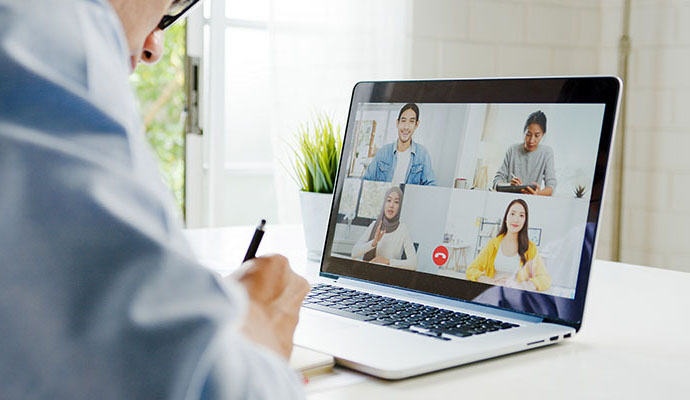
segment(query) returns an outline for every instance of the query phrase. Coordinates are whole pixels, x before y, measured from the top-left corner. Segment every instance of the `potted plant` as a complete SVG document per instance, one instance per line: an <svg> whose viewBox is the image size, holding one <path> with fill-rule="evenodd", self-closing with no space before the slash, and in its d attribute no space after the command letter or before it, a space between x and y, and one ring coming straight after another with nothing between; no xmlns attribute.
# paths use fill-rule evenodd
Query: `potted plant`
<svg viewBox="0 0 690 400"><path fill-rule="evenodd" d="M586 187L582 185L576 185L573 192L576 198L582 198L586 195L587 191Z"/></svg>
<svg viewBox="0 0 690 400"><path fill-rule="evenodd" d="M299 187L300 193L300 201L306 246L309 259L316 260L320 259L324 245L333 191L342 148L342 139L339 125L334 126L330 118L324 114L320 114L310 123L301 124L295 135L296 143L293 147L294 155L292 166L292 175Z"/></svg>

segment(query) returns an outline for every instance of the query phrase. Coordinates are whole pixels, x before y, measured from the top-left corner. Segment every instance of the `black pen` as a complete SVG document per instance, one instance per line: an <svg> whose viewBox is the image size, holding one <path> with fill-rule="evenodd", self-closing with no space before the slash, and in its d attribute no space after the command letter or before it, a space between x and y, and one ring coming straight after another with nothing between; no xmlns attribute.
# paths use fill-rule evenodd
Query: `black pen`
<svg viewBox="0 0 690 400"><path fill-rule="evenodd" d="M257 226L249 246L245 256L243 262L252 259L256 257L256 253L261 241L264 234L264 228L266 223L266 219L262 219L259 225Z"/></svg>

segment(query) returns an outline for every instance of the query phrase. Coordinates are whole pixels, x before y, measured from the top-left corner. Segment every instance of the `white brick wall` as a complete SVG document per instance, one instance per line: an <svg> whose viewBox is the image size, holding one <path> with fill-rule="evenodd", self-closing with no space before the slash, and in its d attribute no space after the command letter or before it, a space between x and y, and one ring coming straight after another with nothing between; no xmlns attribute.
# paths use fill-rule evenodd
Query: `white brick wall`
<svg viewBox="0 0 690 400"><path fill-rule="evenodd" d="M592 44L599 43L602 35L602 11L598 8L590 8L580 10L580 17L578 29L579 29L579 39L578 44L585 46L592 46Z"/></svg>
<svg viewBox="0 0 690 400"><path fill-rule="evenodd" d="M556 45L571 45L579 42L578 37L580 28L579 19L579 11L577 7L561 6L550 6L534 5L527 8L527 42L534 43Z"/></svg>
<svg viewBox="0 0 690 400"><path fill-rule="evenodd" d="M690 80L687 73L690 64L690 27L687 23L690 12L687 2L660 0L660 1L634 1L631 16L631 29L632 51L628 89L628 110L626 138L629 144L626 148L624 204L625 216L623 229L622 256L624 261L690 271L690 247L686 243L686 230L690 223L690 214L686 210L690 197L690 157L686 149L690 148ZM616 10L606 10L612 14Z"/></svg>
<svg viewBox="0 0 690 400"><path fill-rule="evenodd" d="M632 52L629 64L627 129L625 150L622 255L623 261L690 271L690 247L684 242L690 223L690 138L690 2L681 0L636 0L632 2L631 25ZM503 75L615 74L618 70L618 47L622 29L623 0L413 0L412 52L410 70L412 77L464 77ZM607 203L602 216L598 257L611 258L615 181L609 180Z"/></svg>
<svg viewBox="0 0 690 400"><path fill-rule="evenodd" d="M671 210L679 214L687 213L690 196L690 172L685 172L679 171L671 175L670 188L671 186L670 202Z"/></svg>
<svg viewBox="0 0 690 400"><path fill-rule="evenodd" d="M597 74L599 69L599 62L600 56L599 52L594 49L566 48L557 48L552 51L552 73L558 75L568 75Z"/></svg>
<svg viewBox="0 0 690 400"><path fill-rule="evenodd" d="M496 71L498 75L505 76L554 75L552 67L552 55L553 49L546 46L536 46L506 45L498 47L498 54Z"/></svg>
<svg viewBox="0 0 690 400"><path fill-rule="evenodd" d="M601 6L600 10L601 20L601 40L600 45L607 47L614 47L618 46L619 41L623 27L623 19L622 0L604 2Z"/></svg>
<svg viewBox="0 0 690 400"><path fill-rule="evenodd" d="M464 39L467 37L468 15L468 6L469 2L466 0L429 0L423 1L417 0L413 3L412 22L412 27L414 36L439 39Z"/></svg>
<svg viewBox="0 0 690 400"><path fill-rule="evenodd" d="M440 43L438 73L439 77L481 77L492 76L496 74L496 50L494 47L477 44L472 44L450 41L445 41Z"/></svg>
<svg viewBox="0 0 690 400"><path fill-rule="evenodd" d="M603 47L599 52L598 73L602 74L617 75L619 58L618 49L614 47Z"/></svg>
<svg viewBox="0 0 690 400"><path fill-rule="evenodd" d="M488 0L486 1L472 1L469 11L469 25L470 39L479 42L486 42L521 43L524 41L526 25L525 27L526 8L525 5L518 3L510 3L503 1ZM500 26L500 30L495 28Z"/></svg>
<svg viewBox="0 0 690 400"><path fill-rule="evenodd" d="M673 44L676 40L676 29L677 21L676 17L677 9L664 1L659 1L652 4L633 4L631 11L631 37L634 42L636 47L655 47L661 44Z"/></svg>
<svg viewBox="0 0 690 400"><path fill-rule="evenodd" d="M646 87L638 89L636 85L631 85L628 89L627 105L628 113L628 118L627 122L630 127L655 129L661 127L669 127L673 120L674 109L670 106L673 102L674 93L670 90L666 89L655 89Z"/></svg>

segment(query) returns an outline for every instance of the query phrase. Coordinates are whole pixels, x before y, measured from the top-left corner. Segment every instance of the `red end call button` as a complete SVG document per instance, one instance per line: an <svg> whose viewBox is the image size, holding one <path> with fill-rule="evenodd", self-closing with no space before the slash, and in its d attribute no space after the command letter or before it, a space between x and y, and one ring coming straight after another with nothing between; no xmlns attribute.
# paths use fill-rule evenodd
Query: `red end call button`
<svg viewBox="0 0 690 400"><path fill-rule="evenodd" d="M447 248L444 246L438 246L438 247L434 249L432 259L433 257L433 261L437 266L441 266L447 262L449 253Z"/></svg>

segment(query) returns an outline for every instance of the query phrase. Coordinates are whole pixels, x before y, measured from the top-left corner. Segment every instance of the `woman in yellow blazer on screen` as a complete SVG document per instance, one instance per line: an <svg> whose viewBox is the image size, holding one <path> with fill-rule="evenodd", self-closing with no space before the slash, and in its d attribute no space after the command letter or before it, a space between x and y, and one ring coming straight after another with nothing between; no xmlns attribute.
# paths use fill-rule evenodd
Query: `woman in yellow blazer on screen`
<svg viewBox="0 0 690 400"><path fill-rule="evenodd" d="M507 279L498 279L492 283L530 290L542 291L549 290L551 283L551 279L546 269L543 261L539 255L535 244L528 237L528 205L523 199L515 199L508 204L498 235L489 242L466 270L466 275L469 280L475 281L479 280L481 276L485 276L493 280L497 271L511 273L511 277Z"/></svg>

